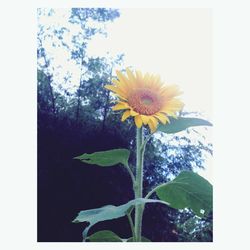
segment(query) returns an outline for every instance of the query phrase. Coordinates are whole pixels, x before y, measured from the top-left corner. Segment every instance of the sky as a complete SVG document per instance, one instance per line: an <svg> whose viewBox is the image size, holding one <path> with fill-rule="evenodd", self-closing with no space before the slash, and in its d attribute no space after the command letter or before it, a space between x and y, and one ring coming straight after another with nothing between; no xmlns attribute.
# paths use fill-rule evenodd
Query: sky
<svg viewBox="0 0 250 250"><path fill-rule="evenodd" d="M108 51L114 55L123 52L125 55L124 61L126 66L132 66L132 68L147 72L159 74L166 83L176 84L180 86L184 93L182 98L185 103L187 110L200 111L204 116L210 120L212 119L212 53L211 14L210 10L206 9L120 9L121 16L112 23L107 26L108 37L96 36L89 45L89 53L97 56L104 55Z"/></svg>
<svg viewBox="0 0 250 250"><path fill-rule="evenodd" d="M212 122L212 30L211 11L208 9L120 9L121 16L116 20L107 26L108 37L96 36L89 46L89 53L98 56L105 55L108 50L112 56L122 52L125 54L124 65L146 72L159 74L165 82L179 85L183 92L182 100L185 102L185 110L201 112L202 116ZM205 170L200 170L197 172L212 183L212 157L207 157L205 164ZM201 127L198 131L205 135L207 141L212 142L212 133L211 129L205 130Z"/></svg>
<svg viewBox="0 0 250 250"><path fill-rule="evenodd" d="M107 56L107 52L108 54L115 57L117 54L124 53L124 67L130 66L135 69L154 74L159 74L165 83L179 85L184 94L180 97L185 104L185 110L200 112L205 119L212 121L212 31L211 10L207 9L120 9L120 17L106 24L107 37L100 35L94 36L88 45L88 52L89 56ZM68 71L72 73L72 79L71 84L76 87L79 83L80 72L79 69L72 60L68 60L68 56L63 49L50 47L48 49L53 56L55 65L62 65L61 69L57 74L58 79ZM51 25L52 24L67 27L73 32L78 32L77 28L67 22L69 13L66 9L57 9L54 15L49 18L42 19L43 24ZM199 173L212 182L212 162L211 157L206 160L206 171L200 170ZM205 130L201 127L198 131L205 135L208 142L212 142L212 133L211 129ZM70 37L64 39L72 39Z"/></svg>

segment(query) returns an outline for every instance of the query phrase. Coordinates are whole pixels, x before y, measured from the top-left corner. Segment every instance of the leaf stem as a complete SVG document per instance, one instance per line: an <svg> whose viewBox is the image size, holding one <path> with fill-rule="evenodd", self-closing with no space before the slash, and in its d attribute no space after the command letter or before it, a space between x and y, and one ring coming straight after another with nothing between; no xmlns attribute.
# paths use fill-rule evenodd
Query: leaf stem
<svg viewBox="0 0 250 250"><path fill-rule="evenodd" d="M133 185L134 185L136 181L135 178L135 177L130 167L128 166L130 165L124 165L128 172L132 180Z"/></svg>
<svg viewBox="0 0 250 250"><path fill-rule="evenodd" d="M166 183L164 183L152 189L145 197L145 199L147 199L159 188L164 185L166 185Z"/></svg>
<svg viewBox="0 0 250 250"><path fill-rule="evenodd" d="M141 150L143 151L144 154L145 148L145 147L147 143L152 136L154 134L151 134L147 136L141 146Z"/></svg>
<svg viewBox="0 0 250 250"><path fill-rule="evenodd" d="M134 242L135 241L136 235L135 236L135 231L133 221L131 215L132 210L128 213L127 214L127 215L130 226L133 238Z"/></svg>

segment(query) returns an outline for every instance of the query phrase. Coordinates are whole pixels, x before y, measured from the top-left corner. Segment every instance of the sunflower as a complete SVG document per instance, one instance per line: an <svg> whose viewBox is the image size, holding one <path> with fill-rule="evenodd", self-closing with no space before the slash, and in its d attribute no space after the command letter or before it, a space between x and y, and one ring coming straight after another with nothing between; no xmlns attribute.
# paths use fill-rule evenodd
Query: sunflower
<svg viewBox="0 0 250 250"><path fill-rule="evenodd" d="M144 125L148 125L150 129L151 133L155 132L159 122L165 124L170 122L168 117L171 116L176 118L175 114L183 108L183 103L175 97L181 94L181 93L177 85L166 85L162 83L159 76L152 75L147 73L144 75L138 70L134 74L127 68L126 70L127 76L118 71L116 71L118 79L113 79L112 81L115 85L106 85L105 88L112 91L118 97L117 104L111 108L114 110L124 110L121 120L125 121L128 117L132 116L137 127L140 128Z"/></svg>

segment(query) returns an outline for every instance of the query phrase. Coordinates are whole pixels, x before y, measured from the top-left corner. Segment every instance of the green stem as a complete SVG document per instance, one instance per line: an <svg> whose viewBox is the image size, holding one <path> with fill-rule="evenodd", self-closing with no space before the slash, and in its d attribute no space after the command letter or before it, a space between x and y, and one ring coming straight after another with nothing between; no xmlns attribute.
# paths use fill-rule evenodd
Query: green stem
<svg viewBox="0 0 250 250"><path fill-rule="evenodd" d="M143 152L144 154L145 148L145 147L148 141L149 141L153 134L151 134L147 136L144 141L142 145L141 144L141 149Z"/></svg>
<svg viewBox="0 0 250 250"><path fill-rule="evenodd" d="M136 180L134 189L135 193L135 198L142 198L143 196L143 169L144 149L146 147L141 147L144 143L143 128L137 128L136 135ZM142 205L136 205L135 208L135 241L139 242L141 241L142 221L143 210L144 206Z"/></svg>
<svg viewBox="0 0 250 250"><path fill-rule="evenodd" d="M131 213L132 209L127 215L131 230L134 242L136 237L135 235L135 231L133 221L131 215Z"/></svg>
<svg viewBox="0 0 250 250"><path fill-rule="evenodd" d="M151 190L145 197L145 199L148 199L151 195L157 191L157 189L161 188L161 187L166 185L166 183L162 183L164 184L161 184Z"/></svg>
<svg viewBox="0 0 250 250"><path fill-rule="evenodd" d="M147 199L157 190L155 189L151 190L145 197L145 199Z"/></svg>
<svg viewBox="0 0 250 250"><path fill-rule="evenodd" d="M131 178L133 185L135 184L135 178L133 173L129 165L124 165L128 172Z"/></svg>

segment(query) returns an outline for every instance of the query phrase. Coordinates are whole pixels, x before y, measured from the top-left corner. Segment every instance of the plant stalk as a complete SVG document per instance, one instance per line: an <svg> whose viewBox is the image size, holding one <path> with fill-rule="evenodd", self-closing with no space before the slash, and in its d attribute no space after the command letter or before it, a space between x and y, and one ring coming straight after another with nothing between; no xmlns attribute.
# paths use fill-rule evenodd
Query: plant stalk
<svg viewBox="0 0 250 250"><path fill-rule="evenodd" d="M133 238L133 241L135 241L136 236L135 235L135 231L133 221L131 216L131 212L130 211L127 215L128 219L132 234Z"/></svg>
<svg viewBox="0 0 250 250"><path fill-rule="evenodd" d="M142 198L143 196L143 167L144 151L144 147L142 147L142 146L144 142L143 127L141 128L137 128L136 133L136 178L134 190L135 192L135 198ZM135 208L135 239L136 243L141 241L142 223L142 219L144 206L142 205L136 205Z"/></svg>

